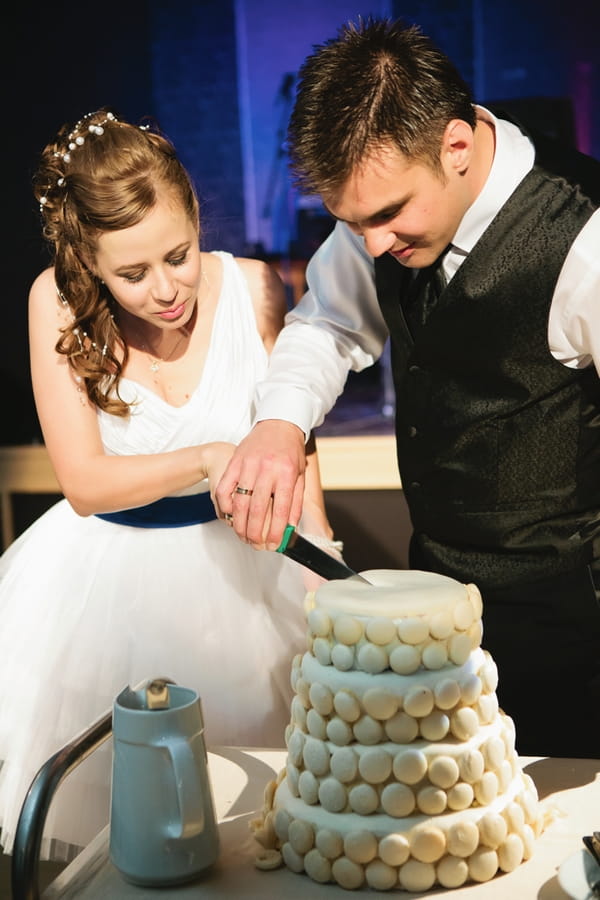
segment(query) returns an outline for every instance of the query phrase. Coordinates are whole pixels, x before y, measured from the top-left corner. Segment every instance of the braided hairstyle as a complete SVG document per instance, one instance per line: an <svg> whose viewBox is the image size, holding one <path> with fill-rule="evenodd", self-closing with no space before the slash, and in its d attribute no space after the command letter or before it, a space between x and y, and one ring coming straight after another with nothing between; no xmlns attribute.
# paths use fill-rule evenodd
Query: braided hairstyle
<svg viewBox="0 0 600 900"><path fill-rule="evenodd" d="M35 195L40 204L44 236L51 246L58 294L71 313L71 320L63 329L55 348L57 353L66 356L74 375L85 387L89 400L103 411L123 417L129 415L129 406L119 397L118 386L129 353L113 313L114 301L109 290L93 273L97 239L104 232L121 230L138 224L157 202L157 188L166 188L181 204L199 231L198 199L189 175L178 158L171 142L155 128L145 125L137 126L118 119L109 108L104 107L85 116L73 126L65 124L43 151L33 182Z"/></svg>

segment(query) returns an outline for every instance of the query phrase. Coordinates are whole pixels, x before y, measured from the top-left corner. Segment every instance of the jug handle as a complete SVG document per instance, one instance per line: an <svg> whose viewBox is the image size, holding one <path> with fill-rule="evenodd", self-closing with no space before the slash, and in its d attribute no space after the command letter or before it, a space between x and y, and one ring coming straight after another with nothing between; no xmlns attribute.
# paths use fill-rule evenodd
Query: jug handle
<svg viewBox="0 0 600 900"><path fill-rule="evenodd" d="M171 833L172 837L178 839L191 837L196 835L204 829L204 807L202 793L202 786L206 781L199 776L197 759L188 740L183 738L175 741L171 740L164 745L171 757L181 820L179 833ZM168 830L174 832L178 823L174 823L173 828Z"/></svg>

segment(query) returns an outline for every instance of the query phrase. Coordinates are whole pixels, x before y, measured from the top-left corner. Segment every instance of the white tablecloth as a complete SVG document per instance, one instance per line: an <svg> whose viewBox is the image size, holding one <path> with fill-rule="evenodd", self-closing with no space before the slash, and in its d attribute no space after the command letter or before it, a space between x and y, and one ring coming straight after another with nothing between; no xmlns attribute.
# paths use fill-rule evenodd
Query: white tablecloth
<svg viewBox="0 0 600 900"><path fill-rule="evenodd" d="M449 900L568 900L572 895L564 890L557 877L558 868L583 852L582 836L600 828L600 760L525 758L522 763L537 785L540 798L556 815L537 842L532 858L510 873L500 875L484 884L471 884L455 890L433 889L425 894L414 894L402 891L379 892L368 889L350 892L332 884L321 885L284 868L264 872L254 867L254 858L259 849L251 834L249 822L261 807L264 787L285 763L285 752L277 750L214 748L209 754L209 768L220 832L221 850L217 865L199 880L184 886L165 889L135 887L124 881L108 859L108 827L103 831L52 884L43 894L43 900L100 900L127 900L177 898L264 900L345 900L352 896L389 897L398 894L403 899L443 897Z"/></svg>

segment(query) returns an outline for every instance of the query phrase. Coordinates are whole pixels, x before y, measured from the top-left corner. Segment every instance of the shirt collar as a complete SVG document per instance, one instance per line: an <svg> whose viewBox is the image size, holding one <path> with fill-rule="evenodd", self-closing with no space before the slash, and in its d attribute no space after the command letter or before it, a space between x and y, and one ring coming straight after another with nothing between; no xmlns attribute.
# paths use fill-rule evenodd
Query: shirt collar
<svg viewBox="0 0 600 900"><path fill-rule="evenodd" d="M496 118L490 111L480 106L476 106L477 120L490 123L495 131L495 152L491 169L483 188L463 217L452 242L451 251L464 258L471 250L518 185L533 166L535 153L531 140L516 126L508 121Z"/></svg>

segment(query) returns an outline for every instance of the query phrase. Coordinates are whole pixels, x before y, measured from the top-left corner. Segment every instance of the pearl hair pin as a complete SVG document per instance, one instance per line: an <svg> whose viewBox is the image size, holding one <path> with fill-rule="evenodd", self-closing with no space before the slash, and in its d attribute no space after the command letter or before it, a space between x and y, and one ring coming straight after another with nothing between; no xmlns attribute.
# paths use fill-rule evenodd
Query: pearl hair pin
<svg viewBox="0 0 600 900"><path fill-rule="evenodd" d="M99 136L104 134L107 123L114 122L118 122L118 118L111 112L107 112L105 118L100 122L87 125L87 131L85 125L86 121L97 113L91 112L82 117L76 124L68 137L68 141L66 149L63 153L56 151L54 155L62 160L65 164L69 164L72 158L71 154L76 149L84 144L87 135L92 134ZM40 212L42 212L44 207L48 204L48 195L42 195L39 200ZM64 187L66 178L62 176L58 178L56 183L58 187ZM139 130L145 132L150 130L150 124L140 124ZM46 190L49 191L52 185L48 184Z"/></svg>
<svg viewBox="0 0 600 900"><path fill-rule="evenodd" d="M71 153L76 149L84 144L86 139L85 134L92 134L100 136L104 133L104 126L109 122L114 122L118 121L116 116L111 112L107 112L105 117L101 122L88 125L86 131L85 126L86 120L96 114L92 112L87 114L78 121L68 137L68 141L66 149L63 153L56 151L54 155L62 160L65 164L71 163ZM47 205L48 199L47 195L40 196L40 211ZM57 179L57 186L63 187L66 179L62 176ZM48 185L47 190L49 190L51 185Z"/></svg>

